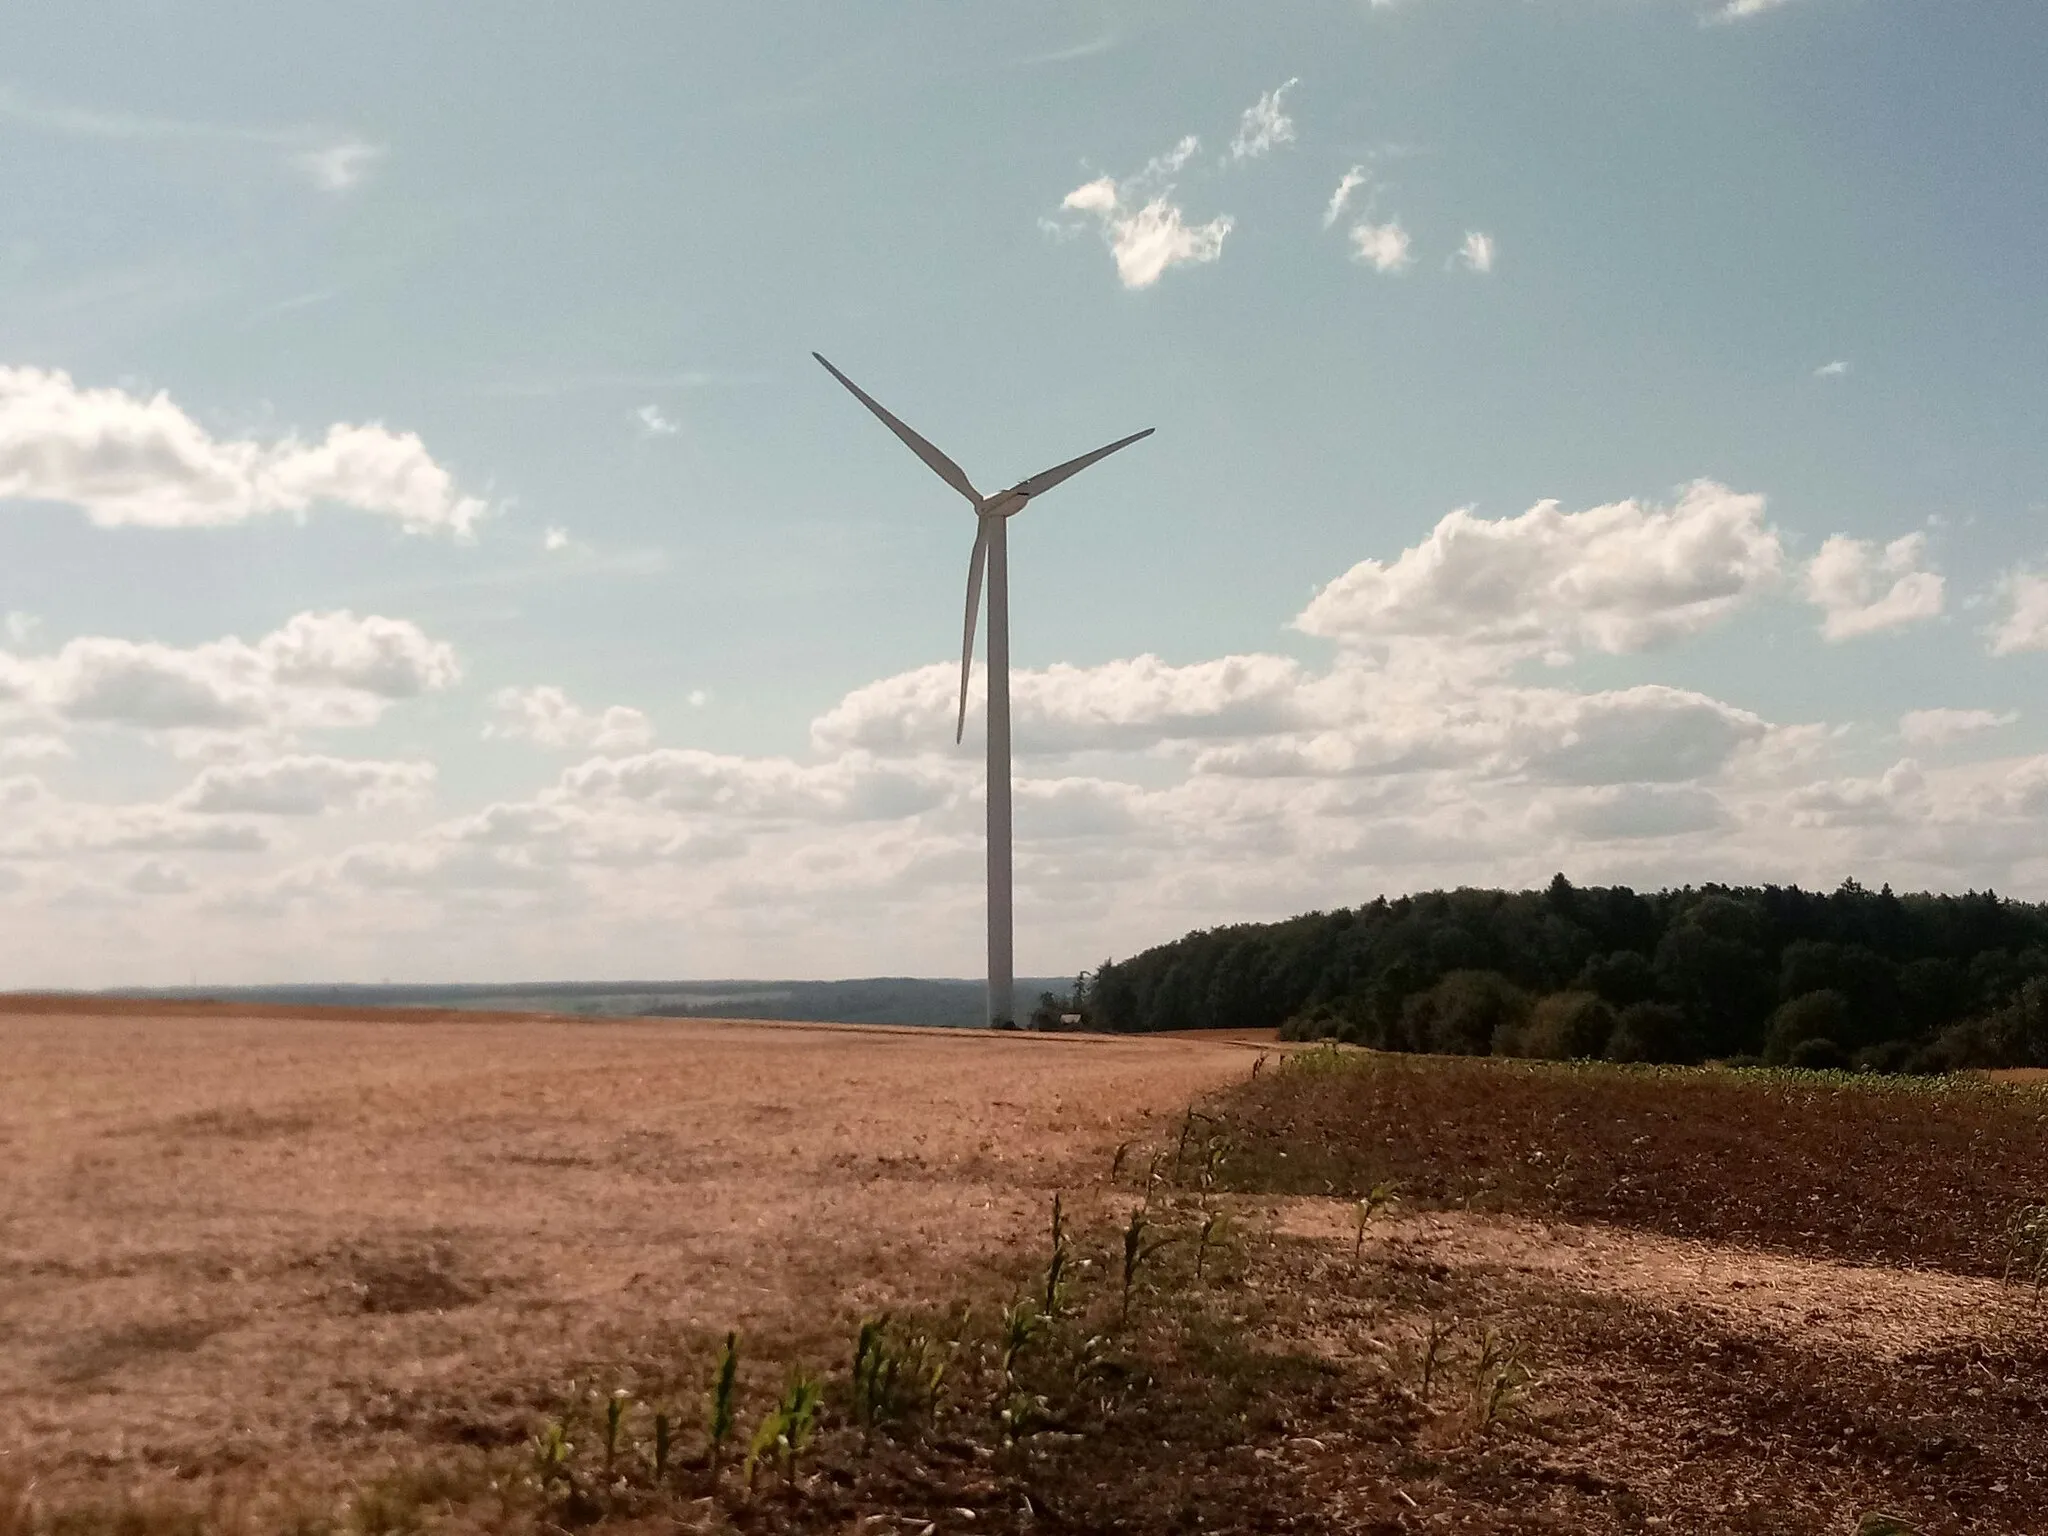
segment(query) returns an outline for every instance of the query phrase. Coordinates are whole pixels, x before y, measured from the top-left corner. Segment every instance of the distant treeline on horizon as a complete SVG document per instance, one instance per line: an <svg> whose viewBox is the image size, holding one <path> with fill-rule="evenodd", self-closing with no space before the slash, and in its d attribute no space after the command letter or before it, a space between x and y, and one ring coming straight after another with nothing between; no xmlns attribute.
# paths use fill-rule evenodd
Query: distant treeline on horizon
<svg viewBox="0 0 2048 1536"><path fill-rule="evenodd" d="M1084 977L1088 1024L1130 1033L1217 1027L1278 1028L1287 1039L1334 1038L1388 1050L1683 1063L1713 1059L1889 1071L1938 1071L1974 1067L2048 1066L2048 905L2005 900L1992 893L1897 895L1847 882L1830 894L1790 887L1709 885L1641 894L1625 887L1574 887L1560 873L1544 891L1464 889L1377 900L1362 907L1195 932Z"/></svg>
<svg viewBox="0 0 2048 1536"><path fill-rule="evenodd" d="M974 1028L987 1022L986 986L983 981L945 978L877 977L839 980L749 980L486 983L308 983L215 987L128 988L109 992L109 996L305 1006L449 1008L484 1011L540 1011L596 1017L717 1017L771 1021L874 1023ZM1019 978L1015 994L1016 1016L1022 1017L1045 987L1066 984L1051 978Z"/></svg>

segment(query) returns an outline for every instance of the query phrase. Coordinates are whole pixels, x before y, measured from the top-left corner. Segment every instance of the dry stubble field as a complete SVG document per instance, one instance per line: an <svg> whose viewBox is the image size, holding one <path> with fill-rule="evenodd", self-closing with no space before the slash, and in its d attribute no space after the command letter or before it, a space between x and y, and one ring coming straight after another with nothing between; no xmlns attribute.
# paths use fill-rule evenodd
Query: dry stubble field
<svg viewBox="0 0 2048 1536"><path fill-rule="evenodd" d="M491 1440L561 1379L621 1352L738 1327L791 1355L841 1353L850 1315L967 1290L1040 1222L1051 1190L1097 1182L1124 1127L1246 1072L1245 1050L1228 1044L677 1021L611 1023L86 1010L0 1012L6 1067L0 1090L0 1457L37 1475L45 1494L162 1481L340 1481L430 1435Z"/></svg>
<svg viewBox="0 0 2048 1536"><path fill-rule="evenodd" d="M1057 1038L746 1024L113 1012L20 1005L2 1014L5 1250L0 1255L0 1534L512 1531L592 1524L638 1530L973 1531L1844 1532L1885 1508L1922 1533L2048 1530L2048 1309L2003 1274L2008 1213L2048 1194L2048 1096L2034 1085L1895 1086L1777 1075L1563 1068L1326 1052L1266 1060L1249 1040ZM800 1364L826 1385L816 1443L750 1495L705 1462L704 1388L724 1329L744 1330L741 1442ZM943 1404L904 1402L871 1433L855 1425L847 1358L859 1319L892 1310L952 1362ZM1057 1318L1007 1353L1001 1310L1045 1286L1047 1206L1063 1190L1071 1251ZM533 1488L534 1442L557 1421L580 1443L576 1476ZM604 1389L629 1390L614 1488L595 1475ZM657 1491L648 1434L657 1403L675 1411L680 1448ZM1119 1296L1119 1229L1142 1208L1136 1281ZM1359 1198L1392 1185L1397 1198L1359 1225Z"/></svg>

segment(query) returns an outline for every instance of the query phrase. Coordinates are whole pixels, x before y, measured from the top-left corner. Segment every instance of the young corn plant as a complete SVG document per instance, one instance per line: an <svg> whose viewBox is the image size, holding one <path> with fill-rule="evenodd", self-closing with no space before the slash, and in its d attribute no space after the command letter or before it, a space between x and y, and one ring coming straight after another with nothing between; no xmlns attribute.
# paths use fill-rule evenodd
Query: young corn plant
<svg viewBox="0 0 2048 1536"><path fill-rule="evenodd" d="M1056 1192L1052 1209L1050 1252L1047 1269L1042 1307L1043 1314L1049 1320L1057 1320L1062 1308L1064 1293L1064 1278L1068 1253L1063 1224L1062 1197Z"/></svg>
<svg viewBox="0 0 2048 1536"><path fill-rule="evenodd" d="M751 1492L757 1467L762 1457L773 1454L783 1466L786 1485L792 1495L796 1488L800 1459L812 1439L822 1395L818 1381L800 1372L793 1374L782 1399L765 1414L752 1439L744 1468L744 1482Z"/></svg>
<svg viewBox="0 0 2048 1536"><path fill-rule="evenodd" d="M1392 1205L1398 1192L1397 1186L1388 1180L1374 1185L1367 1195L1355 1203L1353 1213L1355 1235L1353 1263L1357 1264L1362 1254L1362 1244L1368 1226L1374 1216Z"/></svg>
<svg viewBox="0 0 2048 1536"><path fill-rule="evenodd" d="M1198 1281L1203 1278L1206 1256L1212 1247L1220 1249L1229 1239L1230 1219L1227 1213L1212 1209L1205 1209L1202 1223L1198 1231L1195 1267L1195 1276Z"/></svg>
<svg viewBox="0 0 2048 1536"><path fill-rule="evenodd" d="M566 1422L560 1418L549 1422L535 1438L532 1444L534 1483L543 1499L549 1498L559 1483L572 1498L577 1492L573 1466L574 1444L570 1441Z"/></svg>
<svg viewBox="0 0 2048 1536"><path fill-rule="evenodd" d="M655 1485L661 1487L666 1485L673 1448L673 1425L670 1415L665 1411L657 1411L654 1416L653 1473Z"/></svg>
<svg viewBox="0 0 2048 1536"><path fill-rule="evenodd" d="M736 1399L736 1378L738 1359L738 1334L728 1331L716 1368L710 1399L709 1434L709 1466L711 1483L715 1489L718 1483L724 1449L734 1427Z"/></svg>
<svg viewBox="0 0 2048 1536"><path fill-rule="evenodd" d="M1430 1316L1423 1336L1420 1369L1421 1396L1426 1404L1430 1399L1436 1375L1444 1361L1450 1344L1456 1334L1458 1326L1454 1320Z"/></svg>
<svg viewBox="0 0 2048 1536"><path fill-rule="evenodd" d="M2048 1204L2030 1204L2019 1209L2009 1221L2006 1233L2007 1252L2004 1277L2009 1283L2016 1277L2031 1284L2037 1299L2048 1285Z"/></svg>
<svg viewBox="0 0 2048 1536"><path fill-rule="evenodd" d="M999 1367L1006 1384L1014 1389L1016 1378L1016 1365L1026 1349L1044 1326L1046 1320L1037 1310L1034 1300L1027 1297L1019 1300L1003 1313L999 1347Z"/></svg>
<svg viewBox="0 0 2048 1536"><path fill-rule="evenodd" d="M1121 1274L1120 1321L1127 1324L1134 1285L1143 1264L1176 1239L1170 1236L1147 1241L1145 1235L1150 1225L1146 1205L1134 1210L1123 1235L1123 1252Z"/></svg>
<svg viewBox="0 0 2048 1536"><path fill-rule="evenodd" d="M604 1435L604 1480L607 1487L613 1483L622 1427L630 1396L626 1389L615 1389L606 1400Z"/></svg>
<svg viewBox="0 0 2048 1536"><path fill-rule="evenodd" d="M1489 1329L1483 1335L1475 1370L1476 1428L1483 1437L1496 1425L1502 1423L1521 1405L1534 1378L1520 1357L1520 1344Z"/></svg>

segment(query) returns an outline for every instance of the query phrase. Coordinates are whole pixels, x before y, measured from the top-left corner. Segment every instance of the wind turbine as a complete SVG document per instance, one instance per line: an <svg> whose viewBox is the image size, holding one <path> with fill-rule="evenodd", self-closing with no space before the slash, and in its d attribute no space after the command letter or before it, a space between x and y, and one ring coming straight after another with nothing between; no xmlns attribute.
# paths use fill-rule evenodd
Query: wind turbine
<svg viewBox="0 0 2048 1536"><path fill-rule="evenodd" d="M942 479L970 502L978 519L968 572L956 744L962 739L977 618L986 571L988 601L987 868L988 1018L992 1028L1013 1024L1013 896L1008 596L1005 522L1035 498L1107 456L1152 434L1151 427L1030 477L986 498L978 492L958 465L858 387L822 355L812 355Z"/></svg>

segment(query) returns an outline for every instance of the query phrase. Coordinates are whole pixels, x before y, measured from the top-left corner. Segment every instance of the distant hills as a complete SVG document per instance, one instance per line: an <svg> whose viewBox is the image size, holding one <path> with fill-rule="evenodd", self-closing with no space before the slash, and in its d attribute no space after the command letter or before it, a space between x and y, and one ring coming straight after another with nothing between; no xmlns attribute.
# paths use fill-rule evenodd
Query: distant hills
<svg viewBox="0 0 2048 1536"><path fill-rule="evenodd" d="M746 1019L973 1027L986 1023L986 984L978 980L884 977L827 981L570 982L497 985L316 984L236 987L186 987L112 990L107 996L310 1006L371 1007L420 1007L583 1014L595 1017L717 1017ZM1015 984L1015 1018L1027 1018L1042 991L1067 992L1072 978L1019 978Z"/></svg>

